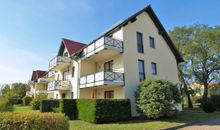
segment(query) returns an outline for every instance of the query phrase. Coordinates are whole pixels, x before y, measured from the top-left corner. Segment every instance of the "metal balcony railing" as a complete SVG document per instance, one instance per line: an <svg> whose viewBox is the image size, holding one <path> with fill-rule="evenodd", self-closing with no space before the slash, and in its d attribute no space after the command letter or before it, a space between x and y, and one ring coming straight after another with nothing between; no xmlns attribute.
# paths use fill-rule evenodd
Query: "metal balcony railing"
<svg viewBox="0 0 220 130"><path fill-rule="evenodd" d="M108 72L102 71L100 72L99 72L92 74L87 75L80 78L80 85L83 85L97 82L102 81L108 81L117 82L124 83L124 73L116 72Z"/></svg>
<svg viewBox="0 0 220 130"><path fill-rule="evenodd" d="M60 56L56 56L58 57L54 57L49 63L49 70L57 66L58 65L67 63L67 64L71 63L71 59L68 57Z"/></svg>
<svg viewBox="0 0 220 130"><path fill-rule="evenodd" d="M53 81L48 83L48 84L47 90L49 91L56 90L69 90L70 88L70 81L66 80L55 80Z"/></svg>
<svg viewBox="0 0 220 130"><path fill-rule="evenodd" d="M97 53L100 49L102 47L106 49L113 49L120 52L123 52L123 41L113 38L105 37L103 37L99 39L93 43L89 45L87 46L89 47L84 48L82 54L81 52L81 57L84 57L88 55L93 53Z"/></svg>

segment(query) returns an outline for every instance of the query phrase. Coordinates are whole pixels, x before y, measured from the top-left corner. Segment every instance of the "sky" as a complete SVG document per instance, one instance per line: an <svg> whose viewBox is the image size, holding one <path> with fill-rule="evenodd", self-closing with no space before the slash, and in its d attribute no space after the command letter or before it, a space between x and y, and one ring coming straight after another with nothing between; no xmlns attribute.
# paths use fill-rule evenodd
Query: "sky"
<svg viewBox="0 0 220 130"><path fill-rule="evenodd" d="M220 0L140 0L35 0L0 0L0 84L6 83L21 82L25 83L31 78L32 70L48 70L49 60L56 56L62 38L66 38L85 43L89 43L110 27L121 20L125 19L146 6L150 4L167 31L171 30L177 26L189 26L195 24L207 24L211 26L220 25Z"/></svg>

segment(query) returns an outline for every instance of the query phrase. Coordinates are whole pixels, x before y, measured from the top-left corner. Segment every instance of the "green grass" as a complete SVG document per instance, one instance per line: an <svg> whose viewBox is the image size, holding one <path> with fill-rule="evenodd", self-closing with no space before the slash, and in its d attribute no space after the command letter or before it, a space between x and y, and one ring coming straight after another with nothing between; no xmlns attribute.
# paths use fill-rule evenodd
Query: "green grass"
<svg viewBox="0 0 220 130"><path fill-rule="evenodd" d="M195 110L189 110L181 112L178 113L176 117L168 119L152 120L135 120L119 122L115 123L105 124L95 124L89 123L82 121L78 120L70 121L70 129L73 130L144 130L142 129L151 130L156 130L184 124L186 123L200 119L215 117L220 117L220 113L219 112L211 113L205 113L202 111L197 109Z"/></svg>
<svg viewBox="0 0 220 130"><path fill-rule="evenodd" d="M31 106L15 105L13 107L13 112L24 113L28 112L26 113L31 112L41 112L38 110L33 110L32 111Z"/></svg>
<svg viewBox="0 0 220 130"><path fill-rule="evenodd" d="M137 120L139 119L134 120L119 122L115 123L103 124L94 124L78 120L69 121L70 125L70 130L143 130L144 128L147 130L155 130L159 129L166 128L183 124L200 119L215 117L220 117L220 112L210 113L205 113L200 109L196 108L198 109L187 109L184 111L178 113L176 117L168 119L152 120ZM31 107L29 106L14 105L14 112L23 112L21 113L28 112L40 112L37 110L31 110Z"/></svg>

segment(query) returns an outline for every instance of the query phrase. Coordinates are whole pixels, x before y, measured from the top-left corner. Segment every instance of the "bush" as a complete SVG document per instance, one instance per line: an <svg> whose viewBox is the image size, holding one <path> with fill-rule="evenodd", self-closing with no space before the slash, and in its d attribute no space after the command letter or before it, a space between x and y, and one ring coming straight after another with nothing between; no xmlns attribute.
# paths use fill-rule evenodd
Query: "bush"
<svg viewBox="0 0 220 130"><path fill-rule="evenodd" d="M8 111L12 111L13 110L13 106L6 97L0 97L0 112Z"/></svg>
<svg viewBox="0 0 220 130"><path fill-rule="evenodd" d="M215 108L214 103L209 99L205 99L207 100L203 100L202 103L202 107L203 111L207 113L211 113L215 111Z"/></svg>
<svg viewBox="0 0 220 130"><path fill-rule="evenodd" d="M69 128L68 119L64 115L56 113L0 113L0 129L3 130L68 130Z"/></svg>
<svg viewBox="0 0 220 130"><path fill-rule="evenodd" d="M180 94L178 89L177 86L168 81L156 79L149 79L144 81L143 81L139 87L138 86L138 90L136 94L136 100L139 113L144 115L148 117L148 118L152 118L156 119L156 118L172 116L167 114L172 113L171 111L176 111L177 109L177 103L180 103Z"/></svg>
<svg viewBox="0 0 220 130"><path fill-rule="evenodd" d="M23 105L27 106L28 105L29 105L32 100L32 97L26 96L25 95L22 99Z"/></svg>
<svg viewBox="0 0 220 130"><path fill-rule="evenodd" d="M54 112L54 108L58 108L59 106L59 100L52 99L54 100L48 99L44 99L46 100L41 100L40 105L40 111L43 112Z"/></svg>
<svg viewBox="0 0 220 130"><path fill-rule="evenodd" d="M20 97L16 95L8 97L8 101L9 100L11 104L16 104L20 103Z"/></svg>
<svg viewBox="0 0 220 130"><path fill-rule="evenodd" d="M31 103L30 103L33 110L39 110L40 108L40 101L47 98L46 97L45 95L41 95L39 96L38 96L31 101Z"/></svg>
<svg viewBox="0 0 220 130"><path fill-rule="evenodd" d="M60 101L59 108L60 112L64 113L65 115L69 117L69 119L76 119L77 117L77 111L76 104L76 100L72 99L61 99Z"/></svg>
<svg viewBox="0 0 220 130"><path fill-rule="evenodd" d="M211 98L211 100L214 104L215 108L219 111L220 111L220 95L211 95L210 100Z"/></svg>
<svg viewBox="0 0 220 130"><path fill-rule="evenodd" d="M85 99L79 99L78 101L77 99L78 118L82 120L94 123L102 123L113 122L122 120L126 120L130 119L131 115L130 100L126 99Z"/></svg>

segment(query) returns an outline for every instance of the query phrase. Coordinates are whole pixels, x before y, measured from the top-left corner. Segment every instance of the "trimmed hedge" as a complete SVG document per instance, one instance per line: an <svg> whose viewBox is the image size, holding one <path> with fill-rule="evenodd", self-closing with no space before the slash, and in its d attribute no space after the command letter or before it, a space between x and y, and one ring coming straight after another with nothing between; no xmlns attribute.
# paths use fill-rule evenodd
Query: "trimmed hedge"
<svg viewBox="0 0 220 130"><path fill-rule="evenodd" d="M44 99L46 100L41 100L40 105L40 111L43 112L53 112L54 110L54 108L58 108L59 106L59 100L53 99L54 100L48 99Z"/></svg>
<svg viewBox="0 0 220 130"><path fill-rule="evenodd" d="M0 96L0 112L12 111L13 109L13 104L11 104L9 100L7 99L9 98L3 97Z"/></svg>
<svg viewBox="0 0 220 130"><path fill-rule="evenodd" d="M78 100L72 99L63 99L59 100L42 100L41 102L41 106L40 108L41 112L53 112L55 107L58 111L63 113L71 119L80 119L88 122L95 123L99 123L97 124L103 123L114 122L118 121L127 120L131 118L131 109L130 100L128 99L76 99Z"/></svg>
<svg viewBox="0 0 220 130"><path fill-rule="evenodd" d="M61 99L60 101L59 108L60 112L64 113L65 115L69 117L69 119L76 119L77 117L77 113L76 100L72 99Z"/></svg>
<svg viewBox="0 0 220 130"><path fill-rule="evenodd" d="M67 130L69 129L69 125L67 117L66 118L63 114L53 113L11 113L5 112L7 113L0 113L0 129L3 130Z"/></svg>
<svg viewBox="0 0 220 130"><path fill-rule="evenodd" d="M78 117L79 119L90 122L95 123L99 123L97 124L103 123L114 122L123 120L127 120L131 118L131 109L130 100L126 99L95 99L79 99L78 101L77 99Z"/></svg>

